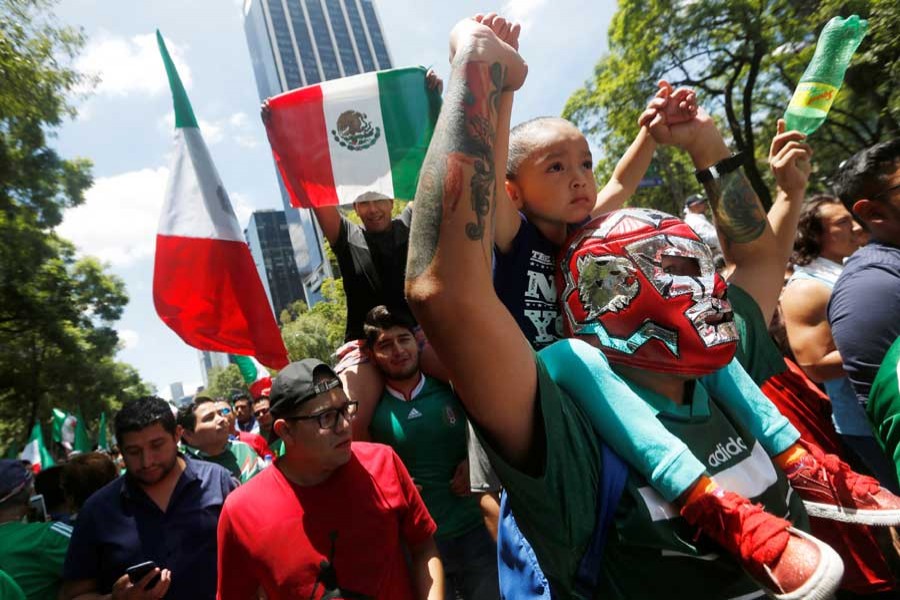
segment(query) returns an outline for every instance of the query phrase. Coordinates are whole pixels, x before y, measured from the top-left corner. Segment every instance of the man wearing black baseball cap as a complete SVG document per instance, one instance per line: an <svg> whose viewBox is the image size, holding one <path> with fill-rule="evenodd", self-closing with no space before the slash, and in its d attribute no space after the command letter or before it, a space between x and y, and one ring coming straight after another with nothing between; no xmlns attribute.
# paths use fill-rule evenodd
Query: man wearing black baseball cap
<svg viewBox="0 0 900 600"><path fill-rule="evenodd" d="M56 598L62 579L63 565L72 530L71 526L54 522L25 522L24 518L29 511L29 499L34 492L32 472L25 467L21 461L12 459L1 459L0 464L0 570L12 577L24 593L26 598Z"/></svg>
<svg viewBox="0 0 900 600"><path fill-rule="evenodd" d="M304 597L387 598L400 600L443 597L443 571L432 535L436 528L399 457L387 446L352 441L351 426L358 404L349 400L338 377L329 366L314 358L292 363L280 372L272 385L270 411L273 417L273 431L284 443L284 456L229 497L221 514L218 531L218 598L224 600L253 597L261 587L270 600ZM407 565L404 548L411 559Z"/></svg>

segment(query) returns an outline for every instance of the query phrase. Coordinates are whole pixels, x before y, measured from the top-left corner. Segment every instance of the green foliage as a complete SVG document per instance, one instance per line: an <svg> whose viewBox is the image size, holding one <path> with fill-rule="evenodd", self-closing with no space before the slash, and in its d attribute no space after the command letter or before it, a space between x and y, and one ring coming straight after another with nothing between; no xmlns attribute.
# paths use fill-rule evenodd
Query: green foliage
<svg viewBox="0 0 900 600"><path fill-rule="evenodd" d="M229 364L226 368L216 367L209 372L209 384L203 392L203 395L209 396L215 398L224 398L229 399L233 390L241 390L249 393L248 387L243 380L239 369L236 364Z"/></svg>
<svg viewBox="0 0 900 600"><path fill-rule="evenodd" d="M113 360L119 342L112 323L119 318L128 299L122 279L108 273L95 258L77 258L72 244L56 235L52 229L61 222L64 209L83 203L85 191L92 185L91 164L87 159L62 159L47 142L64 119L75 115L72 100L90 81L69 65L85 42L80 31L56 26L47 16L52 3L44 0L0 0L0 240L0 445L23 443L36 420L46 421L53 405L74 413L79 409L92 428L101 411L113 411L124 401L151 392L133 367Z"/></svg>
<svg viewBox="0 0 900 600"><path fill-rule="evenodd" d="M331 365L333 352L343 343L346 318L346 301L342 280L326 279L322 285L323 301L308 309L303 302L297 302L288 309L282 312L282 336L292 360L300 360L304 358L317 358Z"/></svg>
<svg viewBox="0 0 900 600"><path fill-rule="evenodd" d="M702 0L674 3L664 0L620 0L609 31L609 53L596 64L593 78L571 96L563 114L584 129L603 150L604 157L598 162L597 177L604 182L636 133L636 120L655 91L658 79L695 88L700 102L716 119L734 149L748 151L755 159L745 171L764 204L770 204L772 182L765 162L776 119L782 116L795 86L812 55L819 32L831 16L857 14L870 20L869 34L863 42L826 124L810 138L818 168L812 186L821 188L842 159L861 148L898 135L900 52L895 33L900 29L900 10L895 0L820 1L804 0ZM631 203L678 208L684 196L699 189L692 177L693 168L683 153L661 148L655 161L665 184L659 188L641 190Z"/></svg>

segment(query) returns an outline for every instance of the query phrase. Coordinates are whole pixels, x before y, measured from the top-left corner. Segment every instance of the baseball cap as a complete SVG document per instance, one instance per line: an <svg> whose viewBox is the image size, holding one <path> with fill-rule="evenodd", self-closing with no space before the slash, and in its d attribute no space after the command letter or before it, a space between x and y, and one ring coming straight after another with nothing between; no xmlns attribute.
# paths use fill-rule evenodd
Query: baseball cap
<svg viewBox="0 0 900 600"><path fill-rule="evenodd" d="M328 391L337 387L342 387L341 381L330 367L319 359L309 358L300 361L291 363L279 373L272 384L270 398L270 411L275 416L287 413L315 396ZM320 383L314 383L318 377ZM323 376L328 380L322 381Z"/></svg>
<svg viewBox="0 0 900 600"><path fill-rule="evenodd" d="M382 193L374 191L366 191L358 196L352 203L358 203L375 201L384 200L392 200L392 198Z"/></svg>
<svg viewBox="0 0 900 600"><path fill-rule="evenodd" d="M694 206L698 204L707 202L707 198L705 196L698 194L694 194L689 196L685 199L685 207L689 207Z"/></svg>
<svg viewBox="0 0 900 600"><path fill-rule="evenodd" d="M30 485L33 480L33 474L19 459L2 459L0 462L0 503L4 502Z"/></svg>

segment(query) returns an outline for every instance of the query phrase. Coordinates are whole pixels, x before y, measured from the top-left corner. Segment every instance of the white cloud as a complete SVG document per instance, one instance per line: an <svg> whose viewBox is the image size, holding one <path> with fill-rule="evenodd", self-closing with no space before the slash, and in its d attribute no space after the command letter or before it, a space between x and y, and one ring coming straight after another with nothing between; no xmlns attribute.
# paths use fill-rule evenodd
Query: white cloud
<svg viewBox="0 0 900 600"><path fill-rule="evenodd" d="M129 329L122 329L117 332L123 350L127 350L135 348L138 345L140 336L137 331Z"/></svg>
<svg viewBox="0 0 900 600"><path fill-rule="evenodd" d="M534 24L541 9L547 4L547 0L507 0L503 7L499 13L509 20L520 23L524 32L529 31Z"/></svg>
<svg viewBox="0 0 900 600"><path fill-rule="evenodd" d="M102 31L99 35L93 37L76 63L78 70L100 76L100 81L94 92L99 95L126 96L136 93L153 95L168 91L169 87L165 71L154 34L137 35L130 38L115 36ZM190 90L191 82L191 72L183 57L187 47L166 39L166 45L185 87Z"/></svg>
<svg viewBox="0 0 900 600"><path fill-rule="evenodd" d="M124 267L153 255L159 217L163 202L169 171L168 167L157 167L128 172L110 177L97 178L86 194L85 203L66 212L64 220L58 229L59 234L75 243L81 253L94 256L115 266ZM236 215L242 227L247 223L254 208L249 196L239 193L230 193L230 198Z"/></svg>
<svg viewBox="0 0 900 600"><path fill-rule="evenodd" d="M246 226L253 211L255 210L252 202L248 196L239 192L233 192L228 194L232 204L233 209L240 225L242 228Z"/></svg>
<svg viewBox="0 0 900 600"><path fill-rule="evenodd" d="M115 176L97 178L87 193L84 204L66 212L63 223L58 228L60 235L73 241L82 253L95 256L116 266L124 266L152 255L155 247L155 238L159 216L162 206L169 169L164 167L127 172Z"/></svg>
<svg viewBox="0 0 900 600"><path fill-rule="evenodd" d="M251 130L249 126L247 115L241 111L226 117L213 120L206 120L198 118L198 124L204 139L208 145L214 145L228 139L240 146L251 149L258 146L256 139L250 134ZM157 121L158 128L169 136L175 127L174 114L169 112Z"/></svg>

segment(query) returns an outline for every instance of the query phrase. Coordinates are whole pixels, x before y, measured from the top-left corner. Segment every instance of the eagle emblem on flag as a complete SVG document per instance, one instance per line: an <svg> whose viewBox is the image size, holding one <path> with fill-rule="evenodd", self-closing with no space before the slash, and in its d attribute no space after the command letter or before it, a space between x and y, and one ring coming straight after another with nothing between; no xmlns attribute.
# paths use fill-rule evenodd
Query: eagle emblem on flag
<svg viewBox="0 0 900 600"><path fill-rule="evenodd" d="M353 151L359 151L364 150L374 145L381 135L381 129L370 122L366 114L353 110L348 110L340 114L337 121L336 128L331 131L334 140L347 149Z"/></svg>

